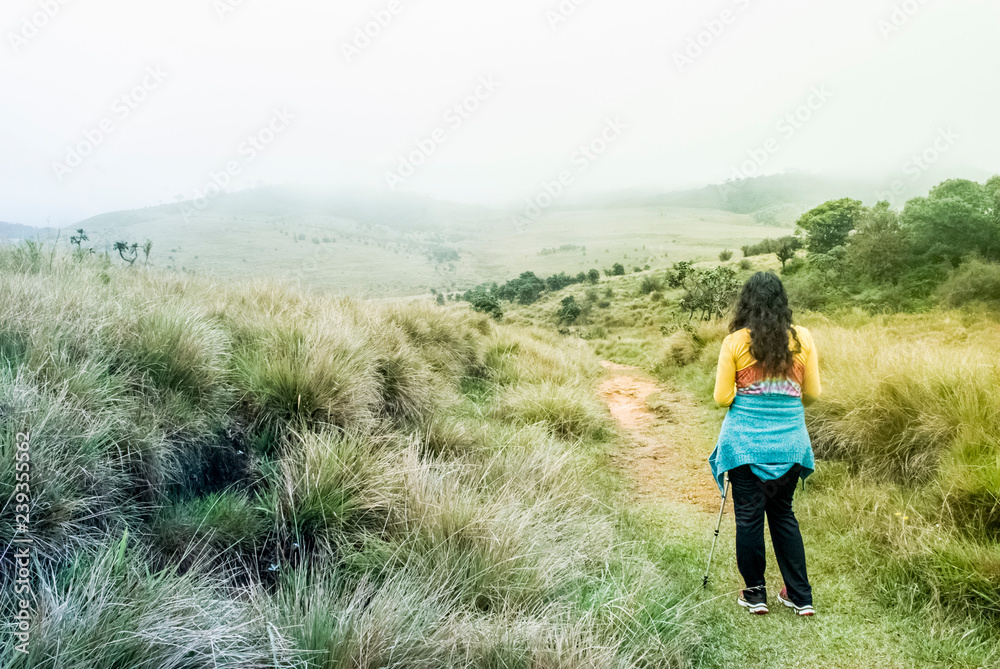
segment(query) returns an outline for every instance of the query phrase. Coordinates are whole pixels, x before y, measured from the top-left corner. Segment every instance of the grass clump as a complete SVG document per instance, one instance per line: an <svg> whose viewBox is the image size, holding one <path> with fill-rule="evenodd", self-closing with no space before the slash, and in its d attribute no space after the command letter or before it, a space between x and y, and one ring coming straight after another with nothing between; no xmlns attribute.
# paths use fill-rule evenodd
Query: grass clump
<svg viewBox="0 0 1000 669"><path fill-rule="evenodd" d="M194 570L183 575L169 571L150 573L143 551L128 537L103 545L93 554L79 553L67 567L56 574L40 571L36 588L37 612L32 622L27 654L14 653L11 643L2 651L4 666L14 669L89 666L126 669L184 669L194 666L259 666L292 667L284 633L268 624L251 603L227 595L223 584L204 572ZM10 614L12 602L6 601L2 612Z"/></svg>

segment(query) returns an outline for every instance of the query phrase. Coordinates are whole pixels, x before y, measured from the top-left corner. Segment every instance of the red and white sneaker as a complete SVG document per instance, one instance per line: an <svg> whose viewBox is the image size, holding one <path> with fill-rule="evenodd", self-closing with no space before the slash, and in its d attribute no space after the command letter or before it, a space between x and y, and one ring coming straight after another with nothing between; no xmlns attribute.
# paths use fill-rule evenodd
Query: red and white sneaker
<svg viewBox="0 0 1000 669"><path fill-rule="evenodd" d="M738 597L737 603L741 606L747 609L750 614L757 615L765 615L769 613L766 602L752 603L747 600L744 593L745 591L741 590Z"/></svg>
<svg viewBox="0 0 1000 669"><path fill-rule="evenodd" d="M783 587L778 595L778 599L781 604L794 610L798 616L813 616L815 613L814 609L812 605L802 606L798 606L788 599L787 588Z"/></svg>

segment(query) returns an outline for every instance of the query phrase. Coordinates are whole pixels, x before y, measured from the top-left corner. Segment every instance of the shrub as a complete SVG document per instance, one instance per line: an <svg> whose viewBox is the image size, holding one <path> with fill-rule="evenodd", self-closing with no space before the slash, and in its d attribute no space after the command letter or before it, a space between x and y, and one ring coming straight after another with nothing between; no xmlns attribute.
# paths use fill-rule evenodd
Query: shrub
<svg viewBox="0 0 1000 669"><path fill-rule="evenodd" d="M499 322L503 317L503 311L498 300L491 295L482 292L478 292L472 294L468 299L471 304L473 309L479 312L487 314Z"/></svg>
<svg viewBox="0 0 1000 669"><path fill-rule="evenodd" d="M679 305L681 309L689 313L691 319L698 313L702 320L723 317L732 307L738 295L740 287L735 270L728 266L719 266L711 270L695 270L687 268L676 273L670 283L684 287L685 293Z"/></svg>
<svg viewBox="0 0 1000 669"><path fill-rule="evenodd" d="M665 368L676 367L684 367L693 363L698 360L704 347L704 343L691 332L683 329L675 332L667 337L659 348L656 357L651 364L655 373L662 373Z"/></svg>
<svg viewBox="0 0 1000 669"><path fill-rule="evenodd" d="M573 296L567 296L561 301L557 316L558 322L562 324L571 324L575 323L583 311Z"/></svg>
<svg viewBox="0 0 1000 669"><path fill-rule="evenodd" d="M654 292L661 291L663 288L663 284L662 280L653 276L647 276L649 275L643 277L642 281L640 283L640 295L647 295Z"/></svg>
<svg viewBox="0 0 1000 669"><path fill-rule="evenodd" d="M726 262L732 259L734 254L732 250L726 249L719 253L719 260L722 262Z"/></svg>
<svg viewBox="0 0 1000 669"><path fill-rule="evenodd" d="M996 306L1000 305L1000 263L989 263L976 258L969 258L959 268L953 271L938 290L937 295L940 302L948 306L957 307L976 302L988 303Z"/></svg>
<svg viewBox="0 0 1000 669"><path fill-rule="evenodd" d="M777 249L776 254L777 259L781 262L783 271L787 265L787 262L795 257L796 253L796 249L794 245L784 242L782 242Z"/></svg>
<svg viewBox="0 0 1000 669"><path fill-rule="evenodd" d="M783 276L791 276L801 271L808 266L805 260L797 257L794 257L784 265L781 272Z"/></svg>

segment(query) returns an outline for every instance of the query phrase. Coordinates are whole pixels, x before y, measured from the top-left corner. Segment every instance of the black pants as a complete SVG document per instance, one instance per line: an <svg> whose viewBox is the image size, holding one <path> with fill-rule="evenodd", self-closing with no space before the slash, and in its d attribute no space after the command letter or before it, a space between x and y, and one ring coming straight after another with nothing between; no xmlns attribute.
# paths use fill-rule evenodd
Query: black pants
<svg viewBox="0 0 1000 669"><path fill-rule="evenodd" d="M736 521L736 547L738 568L746 584L746 599L752 603L766 602L765 575L765 544L763 531L765 514L777 560L790 600L798 606L812 605L812 595L807 573L804 548L798 523L792 509L793 494L802 468L797 464L786 474L778 480L763 481L753 474L750 466L746 465L729 471Z"/></svg>

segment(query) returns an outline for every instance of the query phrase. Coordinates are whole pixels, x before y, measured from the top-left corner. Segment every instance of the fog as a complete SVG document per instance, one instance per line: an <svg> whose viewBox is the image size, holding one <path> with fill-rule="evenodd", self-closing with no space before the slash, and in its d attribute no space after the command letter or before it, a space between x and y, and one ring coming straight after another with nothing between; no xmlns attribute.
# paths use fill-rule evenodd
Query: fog
<svg viewBox="0 0 1000 669"><path fill-rule="evenodd" d="M66 225L99 213L191 198L213 183L235 190L261 183L306 182L355 186L497 205L523 200L566 173L565 200L621 189L668 190L793 169L845 175L902 176L929 169L1000 171L1000 126L995 122L1000 79L999 6L984 0L840 0L722 0L704 3L651 0L549 0L373 0L369 2L321 2L262 0L7 0L0 11L0 222Z"/></svg>

